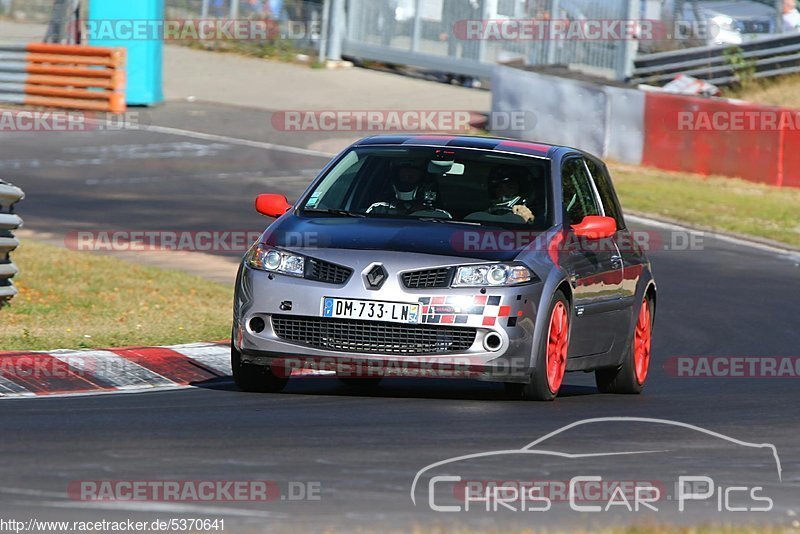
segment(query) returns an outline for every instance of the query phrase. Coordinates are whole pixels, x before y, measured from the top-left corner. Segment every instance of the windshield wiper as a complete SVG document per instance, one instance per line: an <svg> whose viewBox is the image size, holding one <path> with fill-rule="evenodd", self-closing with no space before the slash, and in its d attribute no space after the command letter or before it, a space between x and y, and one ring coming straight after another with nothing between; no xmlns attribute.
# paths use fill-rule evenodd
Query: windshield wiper
<svg viewBox="0 0 800 534"><path fill-rule="evenodd" d="M449 224L466 225L477 226L481 226L481 223L468 221L461 221L450 219L445 219L433 217L421 217L414 219L420 221L427 222Z"/></svg>
<svg viewBox="0 0 800 534"><path fill-rule="evenodd" d="M304 209L302 214L324 214L340 216L344 217L365 218L366 216L362 214L356 213L341 209L334 209Z"/></svg>

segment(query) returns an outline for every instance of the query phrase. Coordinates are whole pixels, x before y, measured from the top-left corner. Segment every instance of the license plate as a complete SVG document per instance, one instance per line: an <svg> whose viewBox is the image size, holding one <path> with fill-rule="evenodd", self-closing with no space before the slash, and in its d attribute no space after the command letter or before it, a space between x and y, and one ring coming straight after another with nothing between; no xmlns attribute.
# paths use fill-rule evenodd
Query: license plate
<svg viewBox="0 0 800 534"><path fill-rule="evenodd" d="M420 303L402 303L353 299L345 299L325 297L322 303L322 316L327 317L389 322L410 323L416 324L420 322Z"/></svg>

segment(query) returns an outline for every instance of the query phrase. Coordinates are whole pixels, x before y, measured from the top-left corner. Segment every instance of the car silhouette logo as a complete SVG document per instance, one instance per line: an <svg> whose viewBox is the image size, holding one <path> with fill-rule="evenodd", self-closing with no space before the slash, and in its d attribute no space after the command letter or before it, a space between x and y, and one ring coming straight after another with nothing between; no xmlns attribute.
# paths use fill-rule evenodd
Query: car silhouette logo
<svg viewBox="0 0 800 534"><path fill-rule="evenodd" d="M366 285L367 289L376 290L380 289L388 277L388 274L385 268L381 264L377 264L368 270L365 276Z"/></svg>

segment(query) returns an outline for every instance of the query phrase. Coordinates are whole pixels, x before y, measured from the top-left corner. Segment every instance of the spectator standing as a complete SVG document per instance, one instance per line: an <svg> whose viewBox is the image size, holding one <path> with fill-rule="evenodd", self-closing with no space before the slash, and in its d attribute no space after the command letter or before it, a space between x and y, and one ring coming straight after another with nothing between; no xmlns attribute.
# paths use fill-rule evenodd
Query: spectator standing
<svg viewBox="0 0 800 534"><path fill-rule="evenodd" d="M442 18L443 30L440 36L440 41L447 41L448 47L448 56L458 58L459 46L461 42L461 57L465 59L480 60L480 41L476 39L459 39L454 30L457 25L466 27L467 21L483 20L483 0L443 0L443 7ZM474 87L479 86L479 82L471 77L461 76L455 77L451 75L448 80L457 79L462 85Z"/></svg>
<svg viewBox="0 0 800 534"><path fill-rule="evenodd" d="M784 0L783 9L783 28L784 32L796 32L800 31L800 11L797 10L796 0Z"/></svg>

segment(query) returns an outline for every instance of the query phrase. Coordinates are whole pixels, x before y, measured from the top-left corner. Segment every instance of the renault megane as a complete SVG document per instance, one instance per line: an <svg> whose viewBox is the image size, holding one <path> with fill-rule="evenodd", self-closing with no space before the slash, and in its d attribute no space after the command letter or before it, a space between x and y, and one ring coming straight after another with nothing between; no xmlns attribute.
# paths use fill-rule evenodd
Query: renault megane
<svg viewBox="0 0 800 534"><path fill-rule="evenodd" d="M552 400L558 395L567 371L594 371L600 392L640 393L647 377L656 304L656 286L648 259L627 226L605 163L577 149L495 138L435 136L377 136L358 141L333 159L292 206L283 195L263 194L255 200L258 212L276 218L245 256L236 282L231 363L235 381L243 391L280 392L292 373L286 362L308 362L324 366L352 385L375 385L384 376L457 376L504 383L514 399Z"/></svg>

